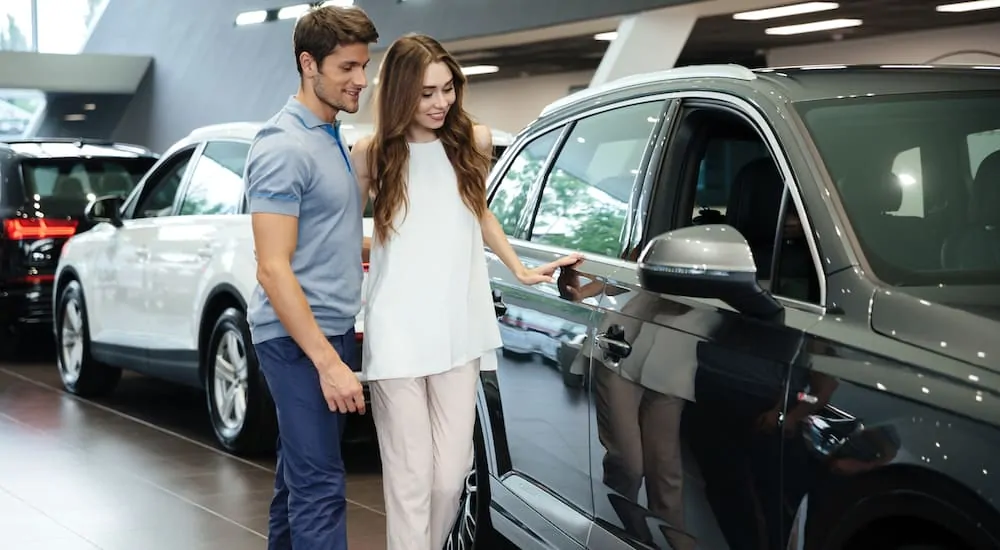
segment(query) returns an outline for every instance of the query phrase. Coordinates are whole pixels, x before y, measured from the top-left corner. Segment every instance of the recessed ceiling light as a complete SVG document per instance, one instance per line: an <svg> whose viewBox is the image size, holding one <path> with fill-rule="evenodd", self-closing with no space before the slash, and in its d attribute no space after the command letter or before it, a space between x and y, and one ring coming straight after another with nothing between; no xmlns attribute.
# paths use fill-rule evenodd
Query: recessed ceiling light
<svg viewBox="0 0 1000 550"><path fill-rule="evenodd" d="M236 25L247 25L265 22L267 15L266 10L257 10L255 11L244 12L237 15L236 20Z"/></svg>
<svg viewBox="0 0 1000 550"><path fill-rule="evenodd" d="M296 5L288 6L280 9L277 16L279 20L292 19L297 19L306 13L310 8L310 4L300 4Z"/></svg>
<svg viewBox="0 0 1000 550"><path fill-rule="evenodd" d="M755 21L813 13L832 10L839 8L839 4L835 2L807 2L803 3L744 12L733 14L733 19L740 20Z"/></svg>
<svg viewBox="0 0 1000 550"><path fill-rule="evenodd" d="M354 5L354 0L327 0L321 4L321 7L333 6L342 7L349 7Z"/></svg>
<svg viewBox="0 0 1000 550"><path fill-rule="evenodd" d="M86 115L82 114L68 114L64 116L64 120L67 121L82 121L86 119Z"/></svg>
<svg viewBox="0 0 1000 550"><path fill-rule="evenodd" d="M463 74L468 75L478 75L495 73L499 71L499 67L494 65L475 65L471 66L463 67L462 70Z"/></svg>
<svg viewBox="0 0 1000 550"><path fill-rule="evenodd" d="M957 13L989 9L1000 8L1000 0L977 0L971 1L953 3L940 5L936 7L936 11L941 12Z"/></svg>
<svg viewBox="0 0 1000 550"><path fill-rule="evenodd" d="M612 41L616 39L618 34L617 31L610 31L608 32L599 33L594 35L594 39L600 41Z"/></svg>
<svg viewBox="0 0 1000 550"><path fill-rule="evenodd" d="M96 110L97 106L93 103L86 103L88 104L84 104L83 109L86 111L91 111Z"/></svg>
<svg viewBox="0 0 1000 550"><path fill-rule="evenodd" d="M859 19L834 19L809 23L768 28L764 32L769 35L790 35L839 29L860 26L864 22Z"/></svg>

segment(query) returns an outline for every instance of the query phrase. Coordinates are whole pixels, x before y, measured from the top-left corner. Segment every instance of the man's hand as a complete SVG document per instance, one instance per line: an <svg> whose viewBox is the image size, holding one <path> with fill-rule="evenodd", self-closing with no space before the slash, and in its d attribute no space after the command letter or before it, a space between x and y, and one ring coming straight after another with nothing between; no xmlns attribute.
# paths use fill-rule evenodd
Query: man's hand
<svg viewBox="0 0 1000 550"><path fill-rule="evenodd" d="M321 389L325 399L331 411L343 413L354 412L365 414L365 404L362 386L357 375L338 357L332 360L316 365L319 375Z"/></svg>

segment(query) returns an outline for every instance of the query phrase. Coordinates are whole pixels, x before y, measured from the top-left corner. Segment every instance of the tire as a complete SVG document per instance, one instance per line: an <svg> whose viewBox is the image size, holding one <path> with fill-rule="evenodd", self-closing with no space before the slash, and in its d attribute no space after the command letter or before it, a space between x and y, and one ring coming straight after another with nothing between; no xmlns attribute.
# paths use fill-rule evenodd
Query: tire
<svg viewBox="0 0 1000 550"><path fill-rule="evenodd" d="M81 286L78 281L72 279L58 297L59 310L56 319L55 335L57 352L57 365L63 386L70 393L83 397L99 397L108 395L115 389L122 375L122 370L99 362L91 356L89 326L87 321L86 306Z"/></svg>
<svg viewBox="0 0 1000 550"><path fill-rule="evenodd" d="M459 512L454 526L445 544L445 550L466 550L492 548L496 535L492 528L490 518L489 471L486 455L485 441L478 413L477 414L474 436L474 464L466 479L465 488L460 500Z"/></svg>
<svg viewBox="0 0 1000 550"><path fill-rule="evenodd" d="M249 328L244 313L237 308L227 308L216 321L210 337L208 348L201 353L204 363L204 383L210 420L218 443L227 451L236 455L253 455L274 452L277 435L277 425L275 408L252 346Z"/></svg>

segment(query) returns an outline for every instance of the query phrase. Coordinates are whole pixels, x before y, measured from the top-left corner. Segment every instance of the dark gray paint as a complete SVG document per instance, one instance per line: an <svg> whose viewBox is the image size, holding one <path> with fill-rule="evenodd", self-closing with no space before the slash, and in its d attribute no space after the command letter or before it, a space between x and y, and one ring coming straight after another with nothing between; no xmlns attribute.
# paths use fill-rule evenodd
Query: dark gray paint
<svg viewBox="0 0 1000 550"><path fill-rule="evenodd" d="M235 28L233 23L237 12L294 4L295 0L214 0L179 0L147 2L111 0L85 48L86 53L127 53L153 56L156 60L112 137L144 144L159 152L197 126L222 122L265 119L281 106L298 85L291 45L292 20ZM688 0L618 0L612 3L593 0L566 2L523 0L408 0L402 4L391 0L360 0L359 5L367 11L380 28L380 48L407 31L427 32L445 41L596 18L685 3Z"/></svg>

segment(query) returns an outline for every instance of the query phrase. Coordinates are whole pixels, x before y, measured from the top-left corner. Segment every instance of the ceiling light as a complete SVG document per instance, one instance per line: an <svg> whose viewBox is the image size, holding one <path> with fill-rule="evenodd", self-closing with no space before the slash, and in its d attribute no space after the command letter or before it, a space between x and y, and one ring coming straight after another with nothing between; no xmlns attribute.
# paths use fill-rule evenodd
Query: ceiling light
<svg viewBox="0 0 1000 550"><path fill-rule="evenodd" d="M765 33L769 35L790 35L839 29L860 26L863 22L859 19L835 19L802 24L774 27L766 29Z"/></svg>
<svg viewBox="0 0 1000 550"><path fill-rule="evenodd" d="M751 21L757 21L775 18L785 17L832 10L839 8L839 4L835 2L807 2L803 3L776 7L733 14L733 19Z"/></svg>
<svg viewBox="0 0 1000 550"><path fill-rule="evenodd" d="M478 75L495 73L499 71L499 67L494 65L474 65L472 66L463 67L462 70L463 74L468 76L471 75Z"/></svg>
<svg viewBox="0 0 1000 550"><path fill-rule="evenodd" d="M594 39L600 41L612 41L616 39L618 34L618 31L610 31L608 32L599 33L594 35Z"/></svg>
<svg viewBox="0 0 1000 550"><path fill-rule="evenodd" d="M257 10L255 11L244 12L237 15L236 20L236 25L246 25L260 23L264 22L267 17L267 12L264 10Z"/></svg>
<svg viewBox="0 0 1000 550"><path fill-rule="evenodd" d="M64 116L64 120L67 121L82 121L86 119L86 115L82 114L68 114Z"/></svg>
<svg viewBox="0 0 1000 550"><path fill-rule="evenodd" d="M288 6L280 9L277 16L279 20L292 19L297 19L306 13L310 8L310 4L300 4L296 5Z"/></svg>
<svg viewBox="0 0 1000 550"><path fill-rule="evenodd" d="M83 105L83 109L86 111L91 111L96 110L97 106L93 103L88 103Z"/></svg>
<svg viewBox="0 0 1000 550"><path fill-rule="evenodd" d="M936 7L936 11L954 13L1000 8L1000 0L977 0L973 1L960 2L940 5Z"/></svg>
<svg viewBox="0 0 1000 550"><path fill-rule="evenodd" d="M340 7L349 7L354 5L354 0L327 0L321 4L321 7L327 7L331 6Z"/></svg>

